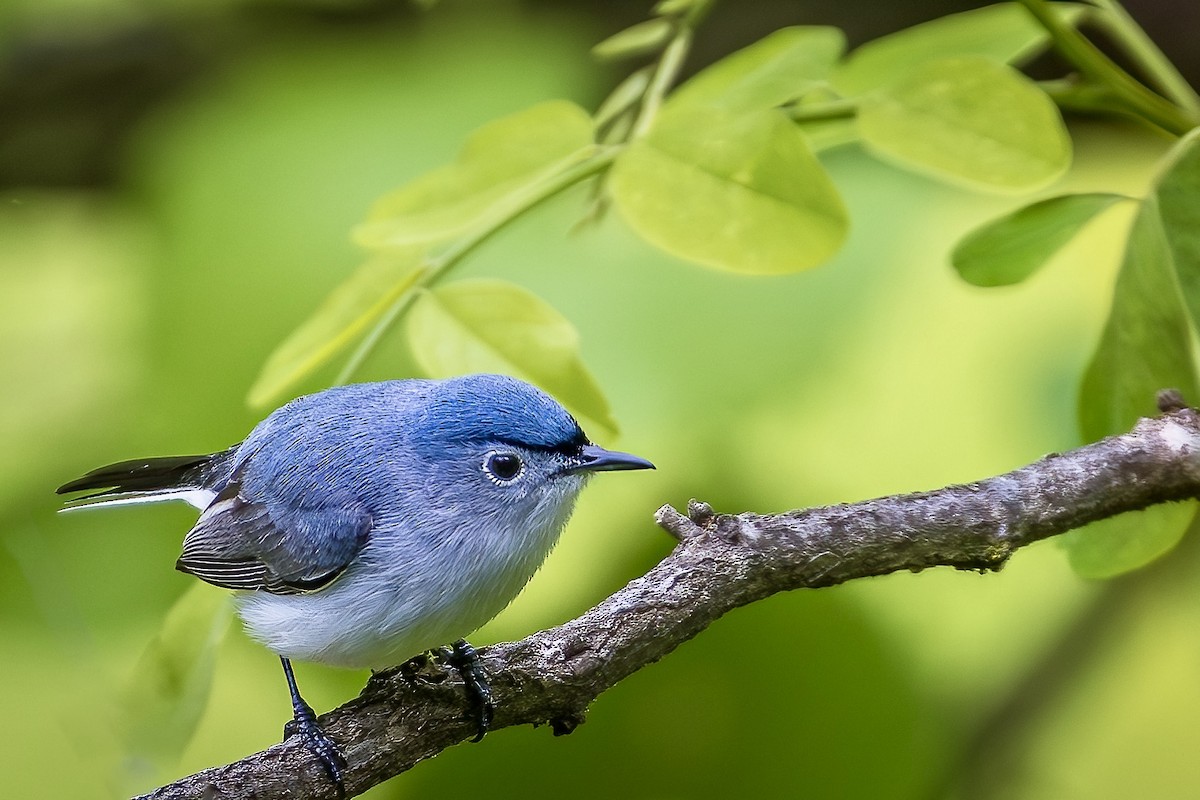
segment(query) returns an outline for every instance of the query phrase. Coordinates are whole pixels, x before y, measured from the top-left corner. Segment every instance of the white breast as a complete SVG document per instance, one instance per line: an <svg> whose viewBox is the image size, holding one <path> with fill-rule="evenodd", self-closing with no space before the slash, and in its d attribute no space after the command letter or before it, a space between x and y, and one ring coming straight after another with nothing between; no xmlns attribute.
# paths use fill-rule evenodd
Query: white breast
<svg viewBox="0 0 1200 800"><path fill-rule="evenodd" d="M518 524L503 527L494 520L473 519L471 528L458 527L439 536L427 529L419 532L396 529L378 531L356 561L332 585L310 594L276 595L261 591L239 593L236 605L250 635L281 656L350 668L394 666L420 653L464 637L483 625L513 600L551 550L571 510L582 481L563 481L562 491L552 493Z"/></svg>

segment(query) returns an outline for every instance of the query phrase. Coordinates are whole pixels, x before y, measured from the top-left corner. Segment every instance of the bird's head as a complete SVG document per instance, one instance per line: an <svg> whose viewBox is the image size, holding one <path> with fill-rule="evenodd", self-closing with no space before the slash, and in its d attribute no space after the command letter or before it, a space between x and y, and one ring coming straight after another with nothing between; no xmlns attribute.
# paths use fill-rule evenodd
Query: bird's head
<svg viewBox="0 0 1200 800"><path fill-rule="evenodd" d="M413 444L428 467L432 482L426 486L440 494L444 502L463 506L462 510L485 515L520 515L531 520L544 515L564 520L587 477L596 471L653 469L651 462L630 454L607 450L591 442L571 414L547 394L518 379L496 375L474 375L433 383L413 428Z"/></svg>

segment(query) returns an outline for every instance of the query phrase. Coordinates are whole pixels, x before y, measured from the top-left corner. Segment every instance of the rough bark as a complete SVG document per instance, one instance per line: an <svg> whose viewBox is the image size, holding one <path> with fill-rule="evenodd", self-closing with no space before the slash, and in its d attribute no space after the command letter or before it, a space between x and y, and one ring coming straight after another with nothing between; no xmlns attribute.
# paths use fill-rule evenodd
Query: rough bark
<svg viewBox="0 0 1200 800"><path fill-rule="evenodd" d="M1200 415L1164 394L1164 416L1142 420L1130 431L986 480L925 492L771 515L714 513L706 504L692 501L686 516L665 505L657 511L657 521L680 541L657 566L578 618L515 642L500 644L480 650L498 705L493 727L548 723L557 734L571 732L595 697L635 671L662 658L726 612L784 590L825 587L857 578L942 566L985 571L999 569L1017 548L1101 519L1164 502L1200 497ZM431 662L421 669L399 668L373 676L359 697L322 717L322 724L348 760L346 790L351 797L474 735L461 683L448 671ZM209 769L144 796L148 798L336 798L336 793L319 764L296 737L230 765Z"/></svg>

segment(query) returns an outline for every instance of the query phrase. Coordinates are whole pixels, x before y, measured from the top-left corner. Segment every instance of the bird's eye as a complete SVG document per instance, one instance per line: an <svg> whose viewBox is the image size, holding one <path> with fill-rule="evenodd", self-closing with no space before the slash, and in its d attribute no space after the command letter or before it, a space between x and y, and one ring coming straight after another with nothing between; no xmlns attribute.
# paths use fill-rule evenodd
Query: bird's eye
<svg viewBox="0 0 1200 800"><path fill-rule="evenodd" d="M483 464L484 471L493 482L499 484L508 484L519 478L523 471L524 465L520 457L512 452L491 452L485 458Z"/></svg>

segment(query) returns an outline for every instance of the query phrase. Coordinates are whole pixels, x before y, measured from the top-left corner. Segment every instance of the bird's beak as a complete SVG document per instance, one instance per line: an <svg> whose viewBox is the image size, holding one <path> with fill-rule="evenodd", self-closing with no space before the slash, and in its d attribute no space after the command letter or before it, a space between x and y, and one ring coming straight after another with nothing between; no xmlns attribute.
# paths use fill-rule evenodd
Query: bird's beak
<svg viewBox="0 0 1200 800"><path fill-rule="evenodd" d="M647 460L631 454L607 450L595 445L590 444L582 447L580 451L581 462L569 469L570 472L654 469L654 465Z"/></svg>

